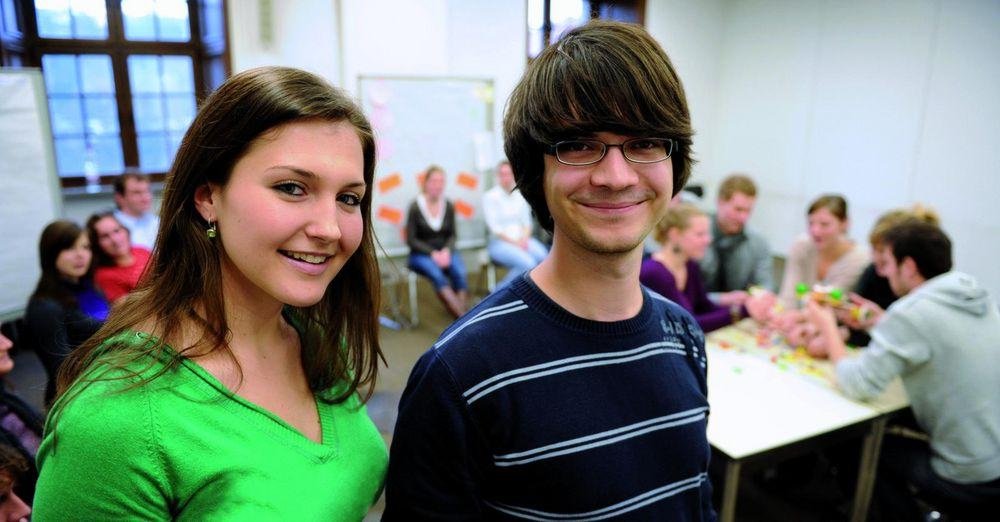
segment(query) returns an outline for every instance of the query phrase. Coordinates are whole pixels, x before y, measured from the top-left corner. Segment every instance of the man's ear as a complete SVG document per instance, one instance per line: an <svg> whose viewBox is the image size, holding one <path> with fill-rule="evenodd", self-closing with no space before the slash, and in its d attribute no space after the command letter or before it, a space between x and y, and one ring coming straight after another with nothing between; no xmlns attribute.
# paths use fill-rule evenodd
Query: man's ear
<svg viewBox="0 0 1000 522"><path fill-rule="evenodd" d="M124 197L116 192L114 192L113 197L115 204L118 209L122 209L123 207Z"/></svg>
<svg viewBox="0 0 1000 522"><path fill-rule="evenodd" d="M200 186L195 190L194 197L194 203L197 210L202 217L207 222L211 222L216 221L217 217L215 205L215 201L219 194L218 188L210 184L206 184Z"/></svg>
<svg viewBox="0 0 1000 522"><path fill-rule="evenodd" d="M901 273L907 280L911 280L915 277L919 277L920 275L918 268L915 261L912 257L906 256L899 265Z"/></svg>

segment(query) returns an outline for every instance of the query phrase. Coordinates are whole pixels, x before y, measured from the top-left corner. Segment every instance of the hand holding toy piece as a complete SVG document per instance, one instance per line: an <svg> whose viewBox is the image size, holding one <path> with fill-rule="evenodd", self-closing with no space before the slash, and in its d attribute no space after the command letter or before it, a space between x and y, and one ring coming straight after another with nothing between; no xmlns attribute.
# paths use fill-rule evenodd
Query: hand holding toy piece
<svg viewBox="0 0 1000 522"><path fill-rule="evenodd" d="M843 290L839 288L825 285L817 284L810 289L806 283L799 283L796 287L796 293L804 307L807 302L813 302L833 308L839 311L844 311L855 323L868 323L872 318L873 310L862 303L852 302L845 298Z"/></svg>
<svg viewBox="0 0 1000 522"><path fill-rule="evenodd" d="M880 318L883 315L884 311L879 305L856 294L852 293L849 297L851 306L847 307L836 308L835 313L839 321L851 328L859 330L866 330L871 328Z"/></svg>

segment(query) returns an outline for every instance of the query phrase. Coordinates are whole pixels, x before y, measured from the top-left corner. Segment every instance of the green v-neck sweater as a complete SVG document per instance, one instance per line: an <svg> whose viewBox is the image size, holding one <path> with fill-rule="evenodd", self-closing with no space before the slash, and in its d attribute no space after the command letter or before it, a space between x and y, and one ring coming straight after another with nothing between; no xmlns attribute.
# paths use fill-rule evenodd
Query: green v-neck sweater
<svg viewBox="0 0 1000 522"><path fill-rule="evenodd" d="M214 376L192 361L185 359L180 366L145 384L127 390L128 380L104 380L91 383L64 405L57 402L58 420L54 425L51 414L38 455L39 474L32 520L361 520L381 490L388 459L384 442L357 396L335 406L316 400L322 431L322 444L312 441L271 412L230 393ZM137 345L148 343L146 335L130 333L124 339ZM136 367L144 376L162 366L139 362Z"/></svg>

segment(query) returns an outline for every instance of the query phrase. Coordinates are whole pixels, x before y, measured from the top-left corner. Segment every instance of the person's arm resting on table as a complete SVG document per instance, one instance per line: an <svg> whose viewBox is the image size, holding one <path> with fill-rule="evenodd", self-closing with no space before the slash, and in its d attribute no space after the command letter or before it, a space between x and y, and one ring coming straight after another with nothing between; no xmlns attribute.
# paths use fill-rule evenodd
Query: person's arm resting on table
<svg viewBox="0 0 1000 522"><path fill-rule="evenodd" d="M837 384L846 395L857 400L867 400L879 396L893 379L904 373L908 367L925 362L929 356L929 350L912 332L917 331L901 317L886 316L872 332L872 342L858 357L846 358L846 347L837 330L836 321L831 310L814 303L809 303L808 310L810 317L819 329L827 345L829 359L835 365Z"/></svg>

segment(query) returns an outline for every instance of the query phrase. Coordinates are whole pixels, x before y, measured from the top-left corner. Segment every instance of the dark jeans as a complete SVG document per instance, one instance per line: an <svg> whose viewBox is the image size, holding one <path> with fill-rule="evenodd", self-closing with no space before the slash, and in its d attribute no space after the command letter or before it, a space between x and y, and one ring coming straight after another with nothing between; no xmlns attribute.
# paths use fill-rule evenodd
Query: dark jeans
<svg viewBox="0 0 1000 522"><path fill-rule="evenodd" d="M947 512L955 508L971 512L982 512L988 502L995 506L1000 498L1000 479L978 484L961 484L942 478L932 469L930 461L931 451L927 441L886 434L882 447L875 490L873 521L914 521L923 520L923 515L916 500L916 496ZM914 497L913 488L918 493Z"/></svg>

